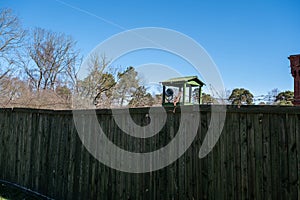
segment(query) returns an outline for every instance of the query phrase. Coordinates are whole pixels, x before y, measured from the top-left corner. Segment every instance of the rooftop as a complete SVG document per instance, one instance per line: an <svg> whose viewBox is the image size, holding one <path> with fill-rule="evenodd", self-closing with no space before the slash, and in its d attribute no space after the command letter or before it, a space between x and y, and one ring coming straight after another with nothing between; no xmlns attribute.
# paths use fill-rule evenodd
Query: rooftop
<svg viewBox="0 0 300 200"><path fill-rule="evenodd" d="M166 80L162 82L160 82L164 85L180 84L187 83L190 85L195 86L197 86L202 85L200 86L206 85L200 80L199 80L197 76L187 76L185 77L177 77Z"/></svg>

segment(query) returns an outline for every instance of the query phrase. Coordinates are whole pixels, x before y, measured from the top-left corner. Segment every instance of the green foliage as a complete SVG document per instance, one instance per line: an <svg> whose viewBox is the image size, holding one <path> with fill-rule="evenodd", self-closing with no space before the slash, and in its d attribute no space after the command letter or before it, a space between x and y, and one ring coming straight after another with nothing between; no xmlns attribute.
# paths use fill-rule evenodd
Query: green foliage
<svg viewBox="0 0 300 200"><path fill-rule="evenodd" d="M109 66L109 60L108 62L105 56L94 55L91 55L88 60L87 62L89 67L89 73L87 77L83 80L82 81L78 81L77 88L81 96L93 100L94 105L103 107L108 105L112 96L113 91L112 93L113 88L116 84L116 81L114 75L110 72L111 68Z"/></svg>
<svg viewBox="0 0 300 200"><path fill-rule="evenodd" d="M111 88L111 87L115 85L115 81L113 75L108 73L102 73L98 71L96 71L91 73L81 82L81 86L80 84L82 90L86 91L86 95L93 97L100 92L101 93Z"/></svg>
<svg viewBox="0 0 300 200"><path fill-rule="evenodd" d="M248 90L243 88L238 88L234 89L229 97L229 101L233 102L232 103L232 105L240 105L244 104L251 105L253 101L253 97L254 97L252 93Z"/></svg>
<svg viewBox="0 0 300 200"><path fill-rule="evenodd" d="M293 105L293 102L292 104L294 97L294 92L290 91L283 91L285 92L281 92L276 96L275 101L275 103L279 105Z"/></svg>
<svg viewBox="0 0 300 200"><path fill-rule="evenodd" d="M131 98L139 87L139 83L138 74L135 70L134 67L130 66L122 73L118 73L118 76L119 80L116 86L116 89L114 93L114 98L118 99L118 103L121 107L122 106L127 102L130 101Z"/></svg>
<svg viewBox="0 0 300 200"><path fill-rule="evenodd" d="M217 100L210 95L211 94L202 93L202 104L213 104L217 103Z"/></svg>
<svg viewBox="0 0 300 200"><path fill-rule="evenodd" d="M146 88L143 86L139 86L132 96L132 98L129 103L130 106L133 107L151 106L154 104L155 100L152 96L151 94L146 92Z"/></svg>
<svg viewBox="0 0 300 200"><path fill-rule="evenodd" d="M68 108L72 106L71 101L71 95L78 96L78 106L87 107L92 103L98 108L102 107L119 106L127 105L131 101L133 105L140 105L136 100L146 98L150 106L152 100L152 96L144 91L146 88L141 88L138 74L133 67L129 67L123 72L118 68L112 67L110 61L103 55L101 56L97 54L89 55L85 61L89 71L87 77L80 81L77 76L77 67L81 61L80 52L76 48L76 42L70 36L37 27L27 33L22 29L18 18L8 9L0 9L0 90L0 105L11 106L19 105L22 106L38 107L62 105ZM12 73L13 69L12 67L16 67L18 72L22 70L23 73L21 77L13 77ZM12 81L16 78L20 81ZM3 64L8 67L4 68ZM24 42L25 38L28 41ZM35 102L42 102L42 104Z"/></svg>

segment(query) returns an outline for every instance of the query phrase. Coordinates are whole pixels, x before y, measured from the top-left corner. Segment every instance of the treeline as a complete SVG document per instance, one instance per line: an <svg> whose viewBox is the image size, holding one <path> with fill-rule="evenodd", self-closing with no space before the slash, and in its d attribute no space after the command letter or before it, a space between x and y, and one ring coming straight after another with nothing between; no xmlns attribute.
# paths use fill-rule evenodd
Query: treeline
<svg viewBox="0 0 300 200"><path fill-rule="evenodd" d="M289 90L280 92L278 88L276 88L272 90L265 95L255 96L247 89L243 88L236 88L231 91L230 90L226 90L226 94L221 95L219 94L215 94L215 96L211 96L210 94L202 93L202 102L205 104L218 104L219 102L223 102L224 104L241 105L251 105L255 104L262 105L293 105L294 96L294 92Z"/></svg>
<svg viewBox="0 0 300 200"><path fill-rule="evenodd" d="M28 30L23 29L19 19L10 9L0 9L0 107L25 107L44 108L69 109L74 106L74 102L71 97L79 97L84 103L79 105L82 107L90 106L89 103L99 108L103 107L132 106L150 106L160 101L146 92L146 88L142 85L137 73L133 67L129 67L125 69L112 67L108 59L103 55L93 55L88 58L89 70L87 77L83 80L79 80L77 74L82 61L82 57L79 50L76 47L76 41L70 36L39 28Z"/></svg>
<svg viewBox="0 0 300 200"><path fill-rule="evenodd" d="M0 9L0 107L23 107L61 109L84 108L94 107L99 108L121 107L125 106L136 107L157 105L161 104L162 94L154 96L147 92L147 88L142 83L134 67L130 66L126 68L112 66L110 60L104 55L91 55L87 58L88 68L87 76L83 80L79 80L78 75L78 71L82 62L82 56L80 51L76 46L76 42L72 37L62 33L58 33L40 28L25 30L22 26L17 16L9 9ZM220 94L216 91L211 90L212 94L202 94L202 102L205 104L233 104L237 105L266 104L271 105L275 104L286 105L292 105L294 95L292 91L285 91L281 92L277 89L273 89L269 94L256 97L248 90L243 88L237 88L230 91L226 90L224 94ZM195 94L199 91L194 91Z"/></svg>

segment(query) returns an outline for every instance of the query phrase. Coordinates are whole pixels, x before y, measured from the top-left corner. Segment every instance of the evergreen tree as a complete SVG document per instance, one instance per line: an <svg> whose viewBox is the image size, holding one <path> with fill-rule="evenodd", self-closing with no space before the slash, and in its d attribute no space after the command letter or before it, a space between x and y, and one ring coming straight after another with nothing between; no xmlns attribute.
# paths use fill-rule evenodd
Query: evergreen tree
<svg viewBox="0 0 300 200"><path fill-rule="evenodd" d="M243 88L237 88L233 90L229 98L233 105L240 105L244 104L251 105L253 101L253 97L254 97L252 93L248 90Z"/></svg>
<svg viewBox="0 0 300 200"><path fill-rule="evenodd" d="M132 98L129 103L129 104L131 107L135 107L152 106L153 105L155 101L151 94L146 92L146 88L143 86L139 86L132 96Z"/></svg>

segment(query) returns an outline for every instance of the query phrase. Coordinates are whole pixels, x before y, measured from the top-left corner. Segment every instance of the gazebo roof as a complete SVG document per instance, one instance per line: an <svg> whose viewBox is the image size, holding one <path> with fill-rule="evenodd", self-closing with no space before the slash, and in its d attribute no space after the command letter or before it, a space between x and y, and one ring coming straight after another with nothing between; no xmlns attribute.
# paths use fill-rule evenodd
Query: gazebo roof
<svg viewBox="0 0 300 200"><path fill-rule="evenodd" d="M201 81L199 80L197 76L188 76L184 77L178 77L169 79L162 82L163 85L168 86L176 86L181 85L185 83L186 83L192 86L201 86L206 85Z"/></svg>

